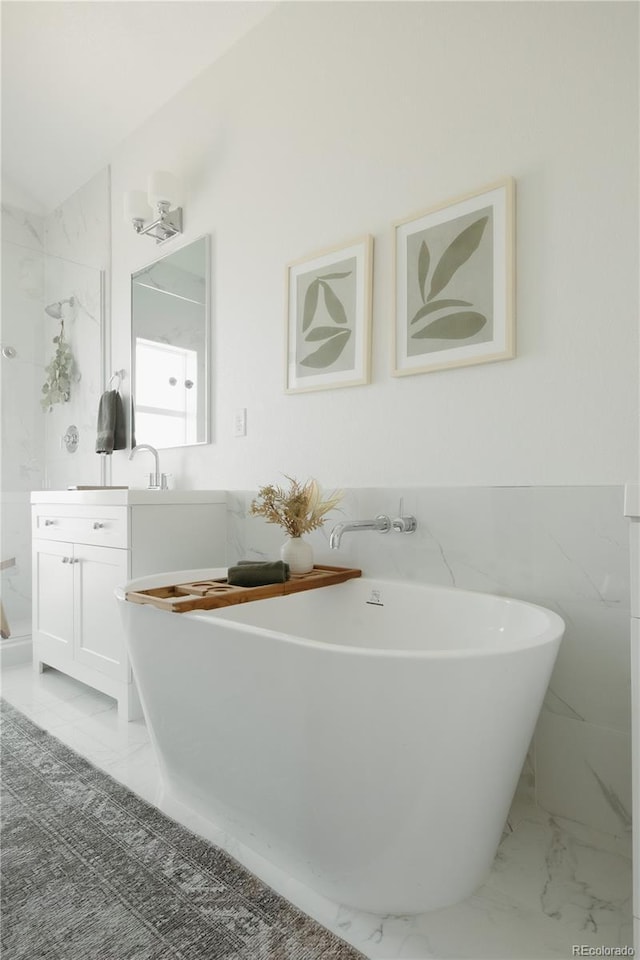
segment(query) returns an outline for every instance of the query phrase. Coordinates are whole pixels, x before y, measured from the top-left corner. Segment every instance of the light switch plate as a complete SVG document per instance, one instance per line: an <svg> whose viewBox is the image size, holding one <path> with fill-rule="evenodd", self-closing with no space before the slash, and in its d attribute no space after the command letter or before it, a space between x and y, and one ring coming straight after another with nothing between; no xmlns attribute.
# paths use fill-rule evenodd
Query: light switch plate
<svg viewBox="0 0 640 960"><path fill-rule="evenodd" d="M246 436L246 415L247 413L246 408L238 408L234 414L233 433L235 437L242 437Z"/></svg>

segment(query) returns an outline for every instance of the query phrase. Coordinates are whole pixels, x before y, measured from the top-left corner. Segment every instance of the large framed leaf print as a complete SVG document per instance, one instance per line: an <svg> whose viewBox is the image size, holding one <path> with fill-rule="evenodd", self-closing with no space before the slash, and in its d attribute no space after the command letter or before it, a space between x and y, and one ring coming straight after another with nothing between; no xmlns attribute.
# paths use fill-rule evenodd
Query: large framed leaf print
<svg viewBox="0 0 640 960"><path fill-rule="evenodd" d="M370 379L370 348L373 238L367 235L347 244L325 250L288 265L287 270L286 392L292 393L367 384Z"/></svg>
<svg viewBox="0 0 640 960"><path fill-rule="evenodd" d="M508 178L474 193L449 201L395 224L395 286L394 375L407 375L512 358L515 354L514 288L515 180Z"/></svg>

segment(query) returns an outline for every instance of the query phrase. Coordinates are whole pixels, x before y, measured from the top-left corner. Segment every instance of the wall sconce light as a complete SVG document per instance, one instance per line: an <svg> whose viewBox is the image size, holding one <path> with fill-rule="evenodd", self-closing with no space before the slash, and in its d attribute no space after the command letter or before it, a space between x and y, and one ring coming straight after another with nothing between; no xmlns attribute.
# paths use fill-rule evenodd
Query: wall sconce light
<svg viewBox="0 0 640 960"><path fill-rule="evenodd" d="M125 220L132 222L136 234L153 236L159 244L160 243L182 232L182 209L179 205L180 199L180 186L176 177L167 171L156 171L149 176L147 194L139 190L131 191L125 194L124 203Z"/></svg>

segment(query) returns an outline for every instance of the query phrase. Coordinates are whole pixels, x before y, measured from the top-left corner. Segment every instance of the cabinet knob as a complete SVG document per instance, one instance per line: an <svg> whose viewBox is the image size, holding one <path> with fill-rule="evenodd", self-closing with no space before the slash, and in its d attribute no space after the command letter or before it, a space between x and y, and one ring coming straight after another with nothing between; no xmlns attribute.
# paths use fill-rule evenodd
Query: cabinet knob
<svg viewBox="0 0 640 960"><path fill-rule="evenodd" d="M44 525L47 526L55 525L55 523L56 521L52 519L45 519L44 521Z"/></svg>
<svg viewBox="0 0 640 960"><path fill-rule="evenodd" d="M65 556L65 557L62 558L62 563L65 564L70 562L71 558Z"/></svg>
<svg viewBox="0 0 640 960"><path fill-rule="evenodd" d="M104 527L104 523L99 521L95 521L93 524L93 529L100 529Z"/></svg>

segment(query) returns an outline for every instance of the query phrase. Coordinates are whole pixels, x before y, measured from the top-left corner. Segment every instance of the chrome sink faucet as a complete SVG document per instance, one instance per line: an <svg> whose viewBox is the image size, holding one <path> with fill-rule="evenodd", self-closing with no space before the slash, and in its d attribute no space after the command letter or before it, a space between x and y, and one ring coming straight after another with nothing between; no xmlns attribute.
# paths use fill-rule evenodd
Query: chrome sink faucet
<svg viewBox="0 0 640 960"><path fill-rule="evenodd" d="M340 522L333 527L329 540L330 549L339 549L343 533L372 530L387 534L391 530L402 533L413 533L417 527L417 519L413 516L403 516L403 499L400 499L399 517L392 520L386 515L379 515L373 520L352 521Z"/></svg>
<svg viewBox="0 0 640 960"><path fill-rule="evenodd" d="M154 472L149 474L149 478L148 489L153 490L167 490L167 477L165 473L160 473L159 456L157 449L148 444L139 444L132 448L128 459L132 460L138 451L147 450L153 454L155 467Z"/></svg>

